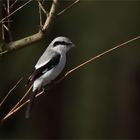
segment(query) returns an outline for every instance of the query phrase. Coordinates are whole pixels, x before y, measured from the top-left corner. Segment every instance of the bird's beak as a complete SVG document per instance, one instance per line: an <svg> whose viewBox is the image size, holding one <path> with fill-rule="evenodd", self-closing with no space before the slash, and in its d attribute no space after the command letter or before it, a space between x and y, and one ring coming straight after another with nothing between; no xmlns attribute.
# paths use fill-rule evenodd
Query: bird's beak
<svg viewBox="0 0 140 140"><path fill-rule="evenodd" d="M72 44L72 48L76 47L75 46L75 44Z"/></svg>

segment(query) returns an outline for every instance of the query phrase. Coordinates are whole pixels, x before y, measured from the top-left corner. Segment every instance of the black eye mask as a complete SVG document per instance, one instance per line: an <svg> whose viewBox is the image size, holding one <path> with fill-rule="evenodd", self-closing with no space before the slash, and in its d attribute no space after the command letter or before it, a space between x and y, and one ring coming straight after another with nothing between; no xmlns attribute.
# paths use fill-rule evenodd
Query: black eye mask
<svg viewBox="0 0 140 140"><path fill-rule="evenodd" d="M63 41L58 41L54 42L53 46L56 47L58 45L72 45L72 43Z"/></svg>

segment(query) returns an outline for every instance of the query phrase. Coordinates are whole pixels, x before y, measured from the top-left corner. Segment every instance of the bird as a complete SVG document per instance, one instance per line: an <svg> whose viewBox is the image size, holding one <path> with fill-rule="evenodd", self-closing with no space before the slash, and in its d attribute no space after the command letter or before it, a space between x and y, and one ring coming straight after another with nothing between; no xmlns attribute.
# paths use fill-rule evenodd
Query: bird
<svg viewBox="0 0 140 140"><path fill-rule="evenodd" d="M62 72L65 66L66 62L66 55L69 50L75 46L72 42L68 37L60 36L52 40L52 41L46 49L42 55L37 62L34 68L34 71L33 71L28 79L28 80L27 84L32 83L32 93L31 93L25 114L25 118L29 119L31 111L34 103L35 97L39 90L43 89L46 85L50 84L53 80L55 80L58 75Z"/></svg>

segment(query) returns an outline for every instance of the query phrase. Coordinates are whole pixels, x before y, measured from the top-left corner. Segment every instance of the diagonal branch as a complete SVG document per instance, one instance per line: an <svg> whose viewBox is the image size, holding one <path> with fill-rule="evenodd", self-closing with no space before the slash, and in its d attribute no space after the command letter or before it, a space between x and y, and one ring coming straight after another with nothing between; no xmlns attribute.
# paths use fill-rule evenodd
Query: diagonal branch
<svg viewBox="0 0 140 140"><path fill-rule="evenodd" d="M73 6L81 0L75 0L74 2L64 9L57 14L57 16L61 15L62 14L68 10Z"/></svg>
<svg viewBox="0 0 140 140"><path fill-rule="evenodd" d="M82 67L95 60L96 59L97 59L103 56L104 55L105 55L115 50L125 46L126 45L136 40L140 39L140 36L138 36L125 42L112 48L108 50L103 52L104 53L101 53L90 59L80 64L74 68L68 71L64 76L65 77L61 77L64 78L68 76L68 75Z"/></svg>
<svg viewBox="0 0 140 140"><path fill-rule="evenodd" d="M32 84L24 95L17 103L10 111L8 114L17 108L23 101L29 93L31 91L32 87Z"/></svg>
<svg viewBox="0 0 140 140"><path fill-rule="evenodd" d="M0 52L0 56L1 56L8 53L8 50L7 50Z"/></svg>
<svg viewBox="0 0 140 140"><path fill-rule="evenodd" d="M16 84L11 88L3 100L1 101L0 106L1 107L5 101L9 96L12 92L17 86L21 81L22 79L21 77Z"/></svg>
<svg viewBox="0 0 140 140"><path fill-rule="evenodd" d="M29 102L29 99L27 100L23 103L20 105L16 107L18 108L14 108L16 109L10 111L1 121L3 122L4 121L10 117L24 106ZM36 98L44 93L42 90L40 93L39 93L35 96Z"/></svg>
<svg viewBox="0 0 140 140"><path fill-rule="evenodd" d="M53 0L53 2L49 13L48 17L45 22L42 30L45 31L47 31L51 24L56 15L56 10L58 2L58 0Z"/></svg>
<svg viewBox="0 0 140 140"><path fill-rule="evenodd" d="M10 42L8 45L9 50L15 50L26 46L41 40L43 37L43 33L44 32L40 31L39 32L29 36L16 41Z"/></svg>
<svg viewBox="0 0 140 140"><path fill-rule="evenodd" d="M38 1L38 4L40 8L47 17L48 17L48 13L46 9L44 9L43 4L43 0L41 3L40 0L36 0Z"/></svg>
<svg viewBox="0 0 140 140"><path fill-rule="evenodd" d="M19 0L16 0L11 4L10 9L12 9L17 2Z"/></svg>
<svg viewBox="0 0 140 140"><path fill-rule="evenodd" d="M40 22L39 20L40 24L40 28L42 29L42 12L40 4L41 6L41 4L40 0L37 0L38 4L39 16L39 18Z"/></svg>

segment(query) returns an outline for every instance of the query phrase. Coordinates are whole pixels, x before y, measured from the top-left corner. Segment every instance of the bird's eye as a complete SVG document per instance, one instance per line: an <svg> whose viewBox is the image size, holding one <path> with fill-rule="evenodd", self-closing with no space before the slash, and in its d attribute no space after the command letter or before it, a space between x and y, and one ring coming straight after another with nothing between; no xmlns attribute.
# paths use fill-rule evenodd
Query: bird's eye
<svg viewBox="0 0 140 140"><path fill-rule="evenodd" d="M59 41L56 41L56 43L55 41L53 45L54 47L61 44L61 42Z"/></svg>

